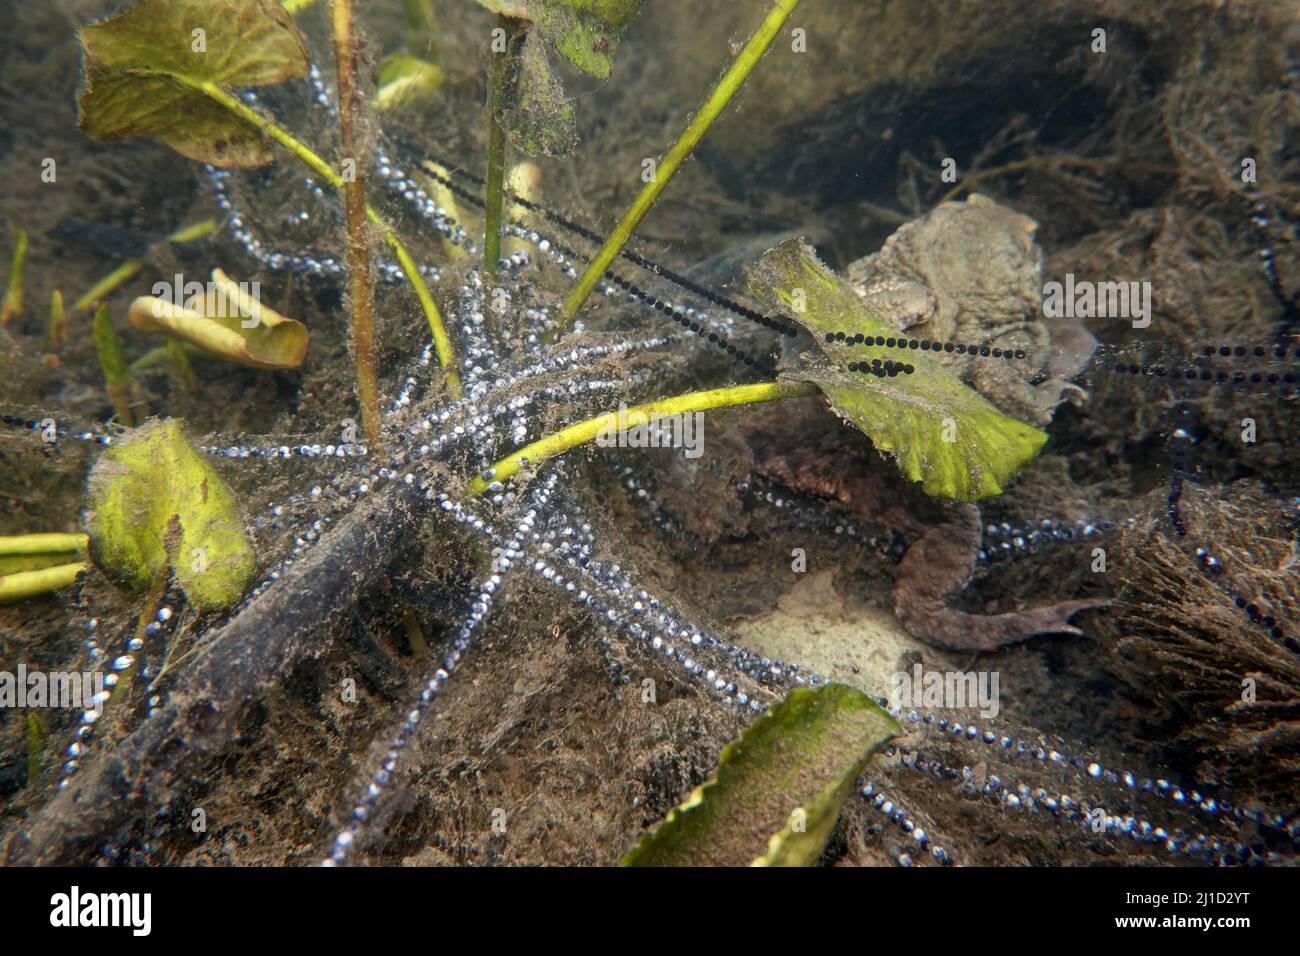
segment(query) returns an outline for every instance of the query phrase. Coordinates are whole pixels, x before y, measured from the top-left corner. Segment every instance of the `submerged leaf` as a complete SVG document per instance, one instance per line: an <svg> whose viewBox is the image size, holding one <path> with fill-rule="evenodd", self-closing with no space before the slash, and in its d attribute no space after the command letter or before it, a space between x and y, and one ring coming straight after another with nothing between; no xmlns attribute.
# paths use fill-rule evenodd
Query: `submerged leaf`
<svg viewBox="0 0 1300 956"><path fill-rule="evenodd" d="M240 598L255 569L255 553L246 536L233 494L210 464L192 449L176 420L147 423L123 442L112 445L96 464L90 478L89 507L90 553L96 565L111 577L137 590L157 589L167 582L169 571L194 606L206 611L228 607Z"/></svg>
<svg viewBox="0 0 1300 956"><path fill-rule="evenodd" d="M843 341L827 341L827 335L842 332L849 338L901 337L899 331L870 311L849 285L822 264L809 244L792 238L765 253L753 270L748 284L752 293L768 305L787 314L811 333L824 359L784 374L795 380L811 382L823 390L834 410L869 436L878 450L895 454L901 472L931 495L971 502L1001 493L1004 484L1037 454L1046 440L1046 433L1002 414L986 398L967 386L940 363L919 351L908 351L906 359L916 370L911 374L882 378L866 372L847 371L849 361L899 360L898 350Z"/></svg>
<svg viewBox="0 0 1300 956"><path fill-rule="evenodd" d="M530 40L525 43L518 67L518 77L512 93L502 112L501 121L512 143L532 156L564 157L576 150L578 142L576 115L573 102L565 96L562 84L552 70L544 44Z"/></svg>
<svg viewBox="0 0 1300 956"><path fill-rule="evenodd" d="M96 140L111 141L133 136L156 136L186 157L220 166L259 166L274 159L269 139L202 92L206 88L224 90L273 84L308 75L306 47L289 14L273 0L146 0L116 16L81 27L80 34L84 52L84 81L78 97L79 128Z"/></svg>
<svg viewBox="0 0 1300 956"><path fill-rule="evenodd" d="M129 308L133 325L144 330L163 330L212 354L241 364L268 369L295 368L303 362L309 343L309 334L305 326L266 307L219 269L215 269L206 293L192 297L183 308L156 297L138 297Z"/></svg>
<svg viewBox="0 0 1300 956"><path fill-rule="evenodd" d="M380 65L374 103L375 109L384 110L411 105L430 98L443 84L445 77L443 70L432 62L406 53L398 52L386 57Z"/></svg>
<svg viewBox="0 0 1300 956"><path fill-rule="evenodd" d="M612 58L622 31L639 11L642 0L477 0L482 6L495 13L533 23L552 46L576 67L584 72L601 79L609 77Z"/></svg>
<svg viewBox="0 0 1300 956"><path fill-rule="evenodd" d="M796 688L723 750L715 777L694 790L686 802L672 810L656 830L646 835L622 858L623 866L811 865L818 859L832 831L841 808L871 755L900 730L897 723L864 692L842 684L829 684L816 689Z"/></svg>

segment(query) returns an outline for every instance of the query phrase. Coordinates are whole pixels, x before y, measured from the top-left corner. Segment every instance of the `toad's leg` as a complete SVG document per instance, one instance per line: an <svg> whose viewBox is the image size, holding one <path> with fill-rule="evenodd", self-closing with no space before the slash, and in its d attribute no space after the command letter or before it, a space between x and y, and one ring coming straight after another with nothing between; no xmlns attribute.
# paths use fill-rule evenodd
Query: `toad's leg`
<svg viewBox="0 0 1300 956"><path fill-rule="evenodd" d="M965 505L955 511L952 519L929 530L910 547L901 563L894 589L895 613L908 632L932 645L953 650L991 650L1044 633L1083 634L1067 622L1076 612L1108 603L1104 600L1068 601L1023 611L991 615L970 614L948 607L948 603L970 580L981 539L980 514L974 505Z"/></svg>

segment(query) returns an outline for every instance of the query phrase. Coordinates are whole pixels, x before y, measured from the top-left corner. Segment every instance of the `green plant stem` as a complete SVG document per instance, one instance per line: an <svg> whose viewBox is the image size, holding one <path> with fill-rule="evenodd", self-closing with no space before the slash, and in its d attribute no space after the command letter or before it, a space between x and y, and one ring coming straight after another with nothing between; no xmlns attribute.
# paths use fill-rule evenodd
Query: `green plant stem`
<svg viewBox="0 0 1300 956"><path fill-rule="evenodd" d="M651 402L614 412L608 412L566 427L517 450L490 467L494 473L491 479L475 478L470 487L473 493L482 495L492 481L504 481L524 469L590 441L608 429L627 429L672 415L816 394L818 389L810 383L773 382L735 386L690 393Z"/></svg>
<svg viewBox="0 0 1300 956"><path fill-rule="evenodd" d="M414 290L427 319L440 365L446 376L448 390L452 397L460 397L459 375L453 365L454 353L439 310L415 262L397 235L372 206L366 204L366 216L381 232L385 241ZM342 191L345 184L341 175L331 167L316 153L281 127L212 81L193 80L177 75L170 78L184 83L230 111L280 144L336 190Z"/></svg>
<svg viewBox="0 0 1300 956"><path fill-rule="evenodd" d="M116 289L136 275L144 267L144 261L140 259L125 260L97 282L73 304L73 312L80 312L91 308L104 299Z"/></svg>
<svg viewBox="0 0 1300 956"><path fill-rule="evenodd" d="M137 274L144 267L144 259L129 259L124 261L111 272L98 281L73 304L72 311L76 313L89 309L104 299L116 289ZM172 232L166 237L168 242L190 242L207 236L216 229L217 223L215 219L205 219L191 225L182 227Z"/></svg>
<svg viewBox="0 0 1300 956"><path fill-rule="evenodd" d="M357 122L358 95L357 84L357 55L353 32L352 0L332 0L331 14L337 69L341 142L343 155L352 159L356 173L343 183L348 242L346 257L351 294L352 321L351 326L353 356L356 367L358 401L361 407L363 430L367 444L374 449L380 447L380 420L375 353L373 311L374 300L362 157L364 148Z"/></svg>
<svg viewBox="0 0 1300 956"><path fill-rule="evenodd" d="M485 190L484 265L492 279L496 279L500 257L500 233L502 221L506 138L500 115L511 72L511 52L514 46L515 23L511 19L498 14L495 21L498 27L506 32L505 50L491 52L486 109L489 134Z"/></svg>
<svg viewBox="0 0 1300 956"><path fill-rule="evenodd" d="M64 338L64 328L66 320L66 312L61 291L57 289L52 292L51 297L49 319L47 327L47 338L52 348L56 350L61 346Z"/></svg>
<svg viewBox="0 0 1300 956"><path fill-rule="evenodd" d="M163 348L174 375L181 383L186 390L192 394L198 392L198 382L187 354L183 340L169 335ZM137 363L132 363L131 369L133 373L137 370Z"/></svg>
<svg viewBox="0 0 1300 956"><path fill-rule="evenodd" d="M37 779L43 767L43 752L45 743L49 736L49 731L41 720L32 712L26 714L27 775L26 786L31 787Z"/></svg>
<svg viewBox="0 0 1300 956"><path fill-rule="evenodd" d="M136 420L132 403L132 387L134 380L123 356L114 326L110 317L107 304L101 303L96 310L93 320L92 333L97 354L105 379L107 393L118 415L127 426L134 427Z"/></svg>
<svg viewBox="0 0 1300 956"><path fill-rule="evenodd" d="M28 232L20 227L16 232L15 244L11 261L11 266L5 295L0 304L0 326L7 326L13 318L23 311L25 262L28 248Z"/></svg>
<svg viewBox="0 0 1300 956"><path fill-rule="evenodd" d="M405 39L407 50L417 56L432 58L435 35L436 13L432 0L403 0L405 23Z"/></svg>
<svg viewBox="0 0 1300 956"><path fill-rule="evenodd" d="M659 164L651 181L645 184L567 297L558 324L559 331L566 329L617 255L686 159L741 86L762 57L800 0L774 0L773 5L763 22L712 90L702 106Z"/></svg>

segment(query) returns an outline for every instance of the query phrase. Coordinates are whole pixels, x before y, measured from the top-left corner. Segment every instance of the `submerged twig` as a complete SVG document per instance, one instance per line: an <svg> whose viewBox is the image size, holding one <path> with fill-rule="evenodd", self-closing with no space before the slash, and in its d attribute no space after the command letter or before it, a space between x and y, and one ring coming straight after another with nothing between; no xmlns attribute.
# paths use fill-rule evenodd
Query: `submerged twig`
<svg viewBox="0 0 1300 956"><path fill-rule="evenodd" d="M9 865L67 865L84 861L103 840L133 825L147 809L168 802L182 767L201 757L219 752L236 734L241 717L265 687L284 676L299 660L323 652L333 616L353 606L361 591L384 569L407 539L425 500L400 485L343 520L329 536L329 546L312 549L271 587L218 630L187 670L165 704L117 746L83 768L68 786L12 833L0 850L0 860Z"/></svg>
<svg viewBox="0 0 1300 956"><path fill-rule="evenodd" d="M486 111L489 134L486 173L485 204L484 264L490 276L495 278L499 267L504 181L506 139L501 112L511 73L511 52L515 44L516 23L508 17L496 15L497 29L504 31L505 41L502 50L495 49L495 43L490 55Z"/></svg>

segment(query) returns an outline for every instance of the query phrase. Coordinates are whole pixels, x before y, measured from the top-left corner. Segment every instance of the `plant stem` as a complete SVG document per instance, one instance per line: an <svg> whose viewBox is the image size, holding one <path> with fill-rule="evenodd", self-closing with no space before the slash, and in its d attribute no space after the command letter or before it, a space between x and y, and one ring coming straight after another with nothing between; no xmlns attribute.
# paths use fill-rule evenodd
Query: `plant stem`
<svg viewBox="0 0 1300 956"><path fill-rule="evenodd" d="M500 254L500 232L502 221L506 138L500 115L511 72L511 52L514 45L515 23L509 18L498 14L495 21L498 29L505 30L506 42L503 51L491 51L486 109L489 132L485 192L485 220L484 253L485 267L492 278L496 279Z"/></svg>
<svg viewBox="0 0 1300 956"><path fill-rule="evenodd" d="M357 84L357 53L353 33L352 0L333 0L331 13L337 69L340 129L343 156L353 162L353 176L344 178L343 189L348 239L346 258L351 291L353 356L356 367L358 401L361 407L363 430L367 444L376 448L380 447L380 419L375 358L373 308L374 302L362 156L365 148L357 124L358 95Z"/></svg>
<svg viewBox="0 0 1300 956"><path fill-rule="evenodd" d="M474 494L484 493L492 481L505 481L523 469L590 441L605 431L613 429L623 430L672 415L816 394L818 389L810 384L776 381L728 387L684 394L602 414L566 427L515 451L492 466L494 474L491 479L475 478L470 487Z"/></svg>
<svg viewBox="0 0 1300 956"><path fill-rule="evenodd" d="M137 626L134 637L141 640L145 638L147 625L154 620L166 591L166 585L162 584L151 589L145 597L137 618ZM118 683L115 690L102 707L101 719L113 708L125 701L134 685L134 678L137 671L141 655L137 653L133 662L125 669L118 673Z"/></svg>
<svg viewBox="0 0 1300 956"><path fill-rule="evenodd" d="M122 354L114 326L110 317L107 304L101 303L95 312L92 325L92 335L100 365L104 375L107 393L118 415L127 426L134 427L136 423L133 405L132 387L134 379Z"/></svg>
<svg viewBox="0 0 1300 956"><path fill-rule="evenodd" d="M129 259L124 261L111 272L97 282L73 304L73 313L89 309L139 272L144 266L144 259ZM205 219L191 225L178 228L166 237L168 242L189 242L205 237L215 230L217 224L215 219Z"/></svg>
<svg viewBox="0 0 1300 956"><path fill-rule="evenodd" d="M774 0L773 5L763 22L712 90L702 106L657 167L651 181L645 184L567 297L558 324L560 332L567 327L629 238L683 163L753 70L798 4L800 0Z"/></svg>
<svg viewBox="0 0 1300 956"><path fill-rule="evenodd" d="M436 15L432 0L403 0L406 45L409 52L417 56L432 58Z"/></svg>
<svg viewBox="0 0 1300 956"><path fill-rule="evenodd" d="M66 320L66 312L61 291L57 289L51 293L50 311L47 329L47 338L52 348L57 351L62 344L64 336L64 328Z"/></svg>
<svg viewBox="0 0 1300 956"><path fill-rule="evenodd" d="M7 326L13 318L23 311L24 303L24 275L28 244L28 234L25 229L17 228L6 292L0 304L0 326Z"/></svg>
<svg viewBox="0 0 1300 956"><path fill-rule="evenodd" d="M191 394L198 393L198 382L185 349L185 342L181 339L169 335L163 348L171 365L171 371L174 377L179 379L185 389ZM135 362L131 369L135 371Z"/></svg>
<svg viewBox="0 0 1300 956"><path fill-rule="evenodd" d="M80 573L89 566L84 562L79 561L33 570L0 575L0 603L6 603L25 599L60 590L73 584Z"/></svg>
<svg viewBox="0 0 1300 956"><path fill-rule="evenodd" d="M26 715L27 775L26 785L30 787L35 783L43 767L43 752L45 743L49 736L49 732L42 721L33 713L29 711Z"/></svg>
<svg viewBox="0 0 1300 956"><path fill-rule="evenodd" d="M397 235L372 206L365 206L367 218L381 230L385 242L393 252L404 274L414 289L429 324L440 365L446 375L449 393L454 397L460 396L459 376L453 364L454 354L438 308L414 261ZM191 86L279 143L335 189L341 191L345 185L342 176L304 143L215 83L200 80L188 81L179 73L174 78Z"/></svg>
<svg viewBox="0 0 1300 956"><path fill-rule="evenodd" d="M88 536L83 533L44 532L10 536L0 536L0 555L8 556L19 555L34 555L69 552L85 552L88 547Z"/></svg>

